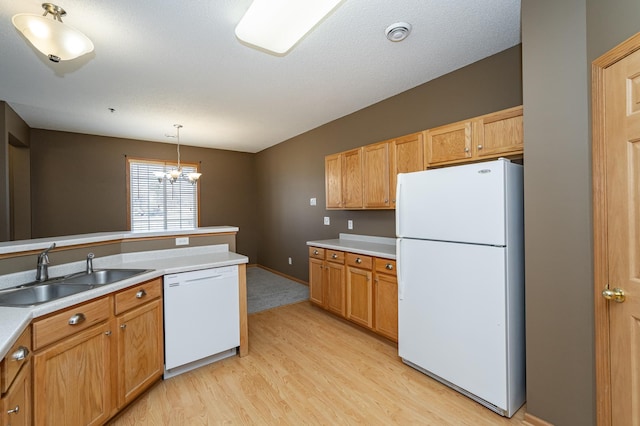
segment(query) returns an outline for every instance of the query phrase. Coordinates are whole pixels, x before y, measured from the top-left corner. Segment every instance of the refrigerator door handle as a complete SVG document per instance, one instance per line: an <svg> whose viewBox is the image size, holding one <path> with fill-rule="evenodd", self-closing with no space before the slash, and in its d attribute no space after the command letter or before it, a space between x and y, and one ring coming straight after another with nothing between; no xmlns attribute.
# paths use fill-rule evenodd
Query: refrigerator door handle
<svg viewBox="0 0 640 426"><path fill-rule="evenodd" d="M396 252L397 266L396 270L397 274L398 290L398 300L404 300L404 281L402 278L402 270L400 261L401 259L401 239L396 239Z"/></svg>
<svg viewBox="0 0 640 426"><path fill-rule="evenodd" d="M401 196L402 184L402 174L398 174L397 178L396 197L396 217L399 217L401 205L401 200L402 194ZM400 221L396 219L396 236L400 238Z"/></svg>

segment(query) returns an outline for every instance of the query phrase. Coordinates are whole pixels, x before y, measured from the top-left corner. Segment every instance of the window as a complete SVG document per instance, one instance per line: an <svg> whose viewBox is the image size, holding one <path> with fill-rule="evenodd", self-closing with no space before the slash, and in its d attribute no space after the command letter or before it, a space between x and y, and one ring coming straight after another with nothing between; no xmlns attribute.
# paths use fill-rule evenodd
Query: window
<svg viewBox="0 0 640 426"><path fill-rule="evenodd" d="M174 163L150 160L134 159L127 159L128 180L130 231L152 231L196 228L199 224L198 205L199 197L198 184L193 185L186 179L178 179L173 185L166 179L157 180L155 172L166 173L178 165ZM183 173L198 172L198 165L191 163L181 163Z"/></svg>

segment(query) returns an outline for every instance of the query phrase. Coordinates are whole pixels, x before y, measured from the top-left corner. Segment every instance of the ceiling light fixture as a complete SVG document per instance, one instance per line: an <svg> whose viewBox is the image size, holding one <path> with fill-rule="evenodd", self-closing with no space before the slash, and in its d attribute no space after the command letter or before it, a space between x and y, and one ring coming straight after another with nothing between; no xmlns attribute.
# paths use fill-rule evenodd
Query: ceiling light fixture
<svg viewBox="0 0 640 426"><path fill-rule="evenodd" d="M412 28L410 24L405 22L399 22L393 24L386 28L385 32L387 39L393 42L399 42L407 38Z"/></svg>
<svg viewBox="0 0 640 426"><path fill-rule="evenodd" d="M12 20L13 24L35 48L45 55L53 62L57 63L63 60L71 60L93 51L94 46L90 39L78 30L62 22L61 17L66 15L66 10L52 3L43 3L42 7L45 11L43 15L23 13L13 16ZM54 19L47 19L48 14L52 15Z"/></svg>
<svg viewBox="0 0 640 426"><path fill-rule="evenodd" d="M167 137L177 137L177 168L173 168L173 169L166 173L160 172L154 172L155 177L157 178L159 183L166 179L168 181L173 184L180 178L186 179L193 185L200 179L201 173L194 172L190 173L184 173L181 166L180 161L180 130L183 126L180 124L173 124L176 129L176 136L171 135L167 135Z"/></svg>
<svg viewBox="0 0 640 426"><path fill-rule="evenodd" d="M245 14L235 28L235 34L240 40L279 55L284 55L315 26L326 16L336 9L343 0L315 0L311 2L296 0L254 0Z"/></svg>

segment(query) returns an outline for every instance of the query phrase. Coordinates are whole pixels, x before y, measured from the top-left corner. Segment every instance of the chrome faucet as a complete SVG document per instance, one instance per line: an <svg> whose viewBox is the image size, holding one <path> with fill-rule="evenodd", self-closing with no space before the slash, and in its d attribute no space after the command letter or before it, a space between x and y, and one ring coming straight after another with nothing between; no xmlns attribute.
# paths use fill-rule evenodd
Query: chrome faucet
<svg viewBox="0 0 640 426"><path fill-rule="evenodd" d="M48 280L48 265L49 263L48 252L57 246L54 242L53 244L38 255L36 277L36 281L41 282Z"/></svg>
<svg viewBox="0 0 640 426"><path fill-rule="evenodd" d="M93 265L92 260L93 260L95 256L94 253L88 253L86 261L86 272L87 274L91 274L94 272L93 269Z"/></svg>

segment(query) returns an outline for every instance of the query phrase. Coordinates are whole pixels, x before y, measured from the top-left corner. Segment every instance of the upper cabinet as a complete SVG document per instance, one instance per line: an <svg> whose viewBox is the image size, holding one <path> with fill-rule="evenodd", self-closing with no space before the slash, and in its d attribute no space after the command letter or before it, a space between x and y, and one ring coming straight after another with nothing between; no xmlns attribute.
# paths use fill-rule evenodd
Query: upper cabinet
<svg viewBox="0 0 640 426"><path fill-rule="evenodd" d="M397 176L400 173L409 173L430 168L491 159L500 157L521 158L523 154L523 106L519 106L389 140L368 145L352 150L325 156L325 175L326 205L327 209L395 209Z"/></svg>

